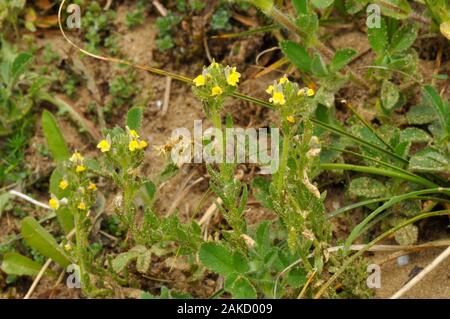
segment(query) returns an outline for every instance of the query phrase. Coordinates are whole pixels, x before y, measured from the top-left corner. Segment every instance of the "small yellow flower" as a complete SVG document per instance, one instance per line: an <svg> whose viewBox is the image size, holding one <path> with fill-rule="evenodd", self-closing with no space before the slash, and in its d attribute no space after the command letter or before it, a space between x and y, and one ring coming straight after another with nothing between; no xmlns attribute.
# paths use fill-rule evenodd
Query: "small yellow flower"
<svg viewBox="0 0 450 319"><path fill-rule="evenodd" d="M284 84L288 82L289 82L289 81L286 75L284 76L281 78L280 77L279 84Z"/></svg>
<svg viewBox="0 0 450 319"><path fill-rule="evenodd" d="M68 186L69 185L67 181L66 180L62 180L61 182L60 180L59 187L60 188L63 190L65 190Z"/></svg>
<svg viewBox="0 0 450 319"><path fill-rule="evenodd" d="M82 163L84 159L84 158L79 152L75 152L70 158L69 160L72 162Z"/></svg>
<svg viewBox="0 0 450 319"><path fill-rule="evenodd" d="M236 71L236 68L232 68L232 70L230 74L228 75L227 79L227 83L232 86L237 86L238 82L239 84L239 78L240 80L241 75L240 73Z"/></svg>
<svg viewBox="0 0 450 319"><path fill-rule="evenodd" d="M308 88L306 92L306 94L309 98L310 97L315 95L315 91L313 89L309 88Z"/></svg>
<svg viewBox="0 0 450 319"><path fill-rule="evenodd" d="M78 206L78 209L82 210L86 210L86 206L84 202L80 202Z"/></svg>
<svg viewBox="0 0 450 319"><path fill-rule="evenodd" d="M78 165L76 168L76 173L81 173L85 171L86 169L86 167L82 165Z"/></svg>
<svg viewBox="0 0 450 319"><path fill-rule="evenodd" d="M274 86L272 85L270 85L266 90L266 91L268 94L272 94L274 90Z"/></svg>
<svg viewBox="0 0 450 319"><path fill-rule="evenodd" d="M290 115L291 116L287 116L286 119L289 123L294 124L295 122L295 118L294 117Z"/></svg>
<svg viewBox="0 0 450 319"><path fill-rule="evenodd" d="M275 92L273 95L273 96L269 101L274 103L276 105L284 105L286 102L284 95L282 92Z"/></svg>
<svg viewBox="0 0 450 319"><path fill-rule="evenodd" d="M145 149L148 145L148 143L146 141L142 140L139 142L139 149Z"/></svg>
<svg viewBox="0 0 450 319"><path fill-rule="evenodd" d="M110 143L105 139L103 140L102 140L98 143L97 148L101 150L101 152L103 152L104 153L109 151L111 147Z"/></svg>
<svg viewBox="0 0 450 319"><path fill-rule="evenodd" d="M49 201L49 205L51 209L56 210L58 209L60 205L58 199L55 198L51 198Z"/></svg>
<svg viewBox="0 0 450 319"><path fill-rule="evenodd" d="M216 87L213 87L211 92L211 96L214 96L221 95L223 92L222 88L218 86L214 86Z"/></svg>
<svg viewBox="0 0 450 319"><path fill-rule="evenodd" d="M96 184L95 184L91 182L89 182L88 189L88 190L95 191L97 190L97 188Z"/></svg>
<svg viewBox="0 0 450 319"><path fill-rule="evenodd" d="M200 75L196 77L193 81L196 86L196 87L203 86L206 84L206 80L204 76L202 75Z"/></svg>
<svg viewBox="0 0 450 319"><path fill-rule="evenodd" d="M136 140L131 140L129 143L129 147L128 145L129 151L134 152L137 148L138 150L140 146L138 141Z"/></svg>
<svg viewBox="0 0 450 319"><path fill-rule="evenodd" d="M72 245L69 243L68 243L64 245L64 250L67 251L71 251L72 249Z"/></svg>
<svg viewBox="0 0 450 319"><path fill-rule="evenodd" d="M136 138L136 139L140 137L136 131L132 129L129 130L129 135L134 138Z"/></svg>

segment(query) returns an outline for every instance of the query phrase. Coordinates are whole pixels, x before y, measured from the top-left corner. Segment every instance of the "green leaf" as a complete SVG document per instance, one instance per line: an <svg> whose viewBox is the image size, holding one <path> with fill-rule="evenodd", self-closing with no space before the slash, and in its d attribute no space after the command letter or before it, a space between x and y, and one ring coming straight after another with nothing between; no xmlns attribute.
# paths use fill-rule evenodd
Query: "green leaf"
<svg viewBox="0 0 450 319"><path fill-rule="evenodd" d="M128 111L127 116L127 125L129 128L137 131L140 130L142 121L143 113L143 109L140 107L133 107Z"/></svg>
<svg viewBox="0 0 450 319"><path fill-rule="evenodd" d="M407 0L375 0L376 4L380 5L382 13L382 14L392 18L400 20L405 19L407 19L412 10Z"/></svg>
<svg viewBox="0 0 450 319"><path fill-rule="evenodd" d="M148 270L150 266L151 258L152 254L151 250L146 250L144 253L140 254L137 258L136 264L136 268L139 272L144 274L147 273Z"/></svg>
<svg viewBox="0 0 450 319"><path fill-rule="evenodd" d="M389 111L393 109L399 100L400 96L400 92L397 86L393 83L387 80L384 80L382 84L381 93L381 99L383 107Z"/></svg>
<svg viewBox="0 0 450 319"><path fill-rule="evenodd" d="M235 269L234 264L233 256L229 250L224 245L217 243L212 242L208 242L202 244L199 251L199 257L201 262L209 269L217 273L222 275L226 275L234 272Z"/></svg>
<svg viewBox="0 0 450 319"><path fill-rule="evenodd" d="M425 86L423 90L424 94L425 101L426 101L432 106L436 113L446 136L450 136L450 105L448 102L444 102L434 88L430 86Z"/></svg>
<svg viewBox="0 0 450 319"><path fill-rule="evenodd" d="M377 54L382 55L386 50L388 46L388 36L386 20L383 17L381 20L380 28L375 27L371 28L368 28L367 35L368 33L368 39L370 44L372 48Z"/></svg>
<svg viewBox="0 0 450 319"><path fill-rule="evenodd" d="M233 266L236 272L243 274L247 272L250 268L248 262L243 254L238 251L236 251L233 255Z"/></svg>
<svg viewBox="0 0 450 319"><path fill-rule="evenodd" d="M273 203L270 196L270 180L261 176L257 176L253 179L252 184L253 192L255 197L264 207L269 209L273 209Z"/></svg>
<svg viewBox="0 0 450 319"><path fill-rule="evenodd" d="M298 15L299 14L307 14L308 10L307 2L303 0L292 0L292 3Z"/></svg>
<svg viewBox="0 0 450 319"><path fill-rule="evenodd" d="M138 245L129 250L128 252L122 253L118 255L113 259L112 264L112 268L114 272L119 273L123 271L127 266L129 263L138 258L139 255L146 253L147 249L144 246ZM142 268L141 267L142 271L144 267L144 264L141 264ZM143 263L142 259L140 263Z"/></svg>
<svg viewBox="0 0 450 319"><path fill-rule="evenodd" d="M4 255L2 264L0 269L9 275L26 276L37 276L43 266L39 263L29 258L18 253L13 252L9 252ZM54 273L48 270L44 274L54 276Z"/></svg>
<svg viewBox="0 0 450 319"><path fill-rule="evenodd" d="M246 277L242 276L238 276L236 280L234 281L229 289L233 296L233 298L238 299L256 299L257 297L257 293L255 288Z"/></svg>
<svg viewBox="0 0 450 319"><path fill-rule="evenodd" d="M312 12L312 13L303 14L299 14L296 20L296 25L305 33L307 37L306 40L308 41L314 38L318 30L319 26L319 21L318 17L316 13Z"/></svg>
<svg viewBox="0 0 450 319"><path fill-rule="evenodd" d="M63 198L69 196L69 189L63 190L59 187L59 184L64 177L63 171L59 168L56 168L52 173L50 179L50 183L49 192L54 195L58 198ZM56 212L56 215L59 223L66 234L68 234L74 227L74 222L73 215L69 209L65 206L61 206Z"/></svg>
<svg viewBox="0 0 450 319"><path fill-rule="evenodd" d="M141 187L141 192L143 199L147 205L151 205L155 197L155 196L157 189L156 185L152 182L152 181L148 180L144 182L142 188Z"/></svg>
<svg viewBox="0 0 450 319"><path fill-rule="evenodd" d="M68 266L71 262L70 260L61 247L59 247L54 237L33 218L31 217L25 217L22 221L21 233L24 239L30 246L34 248L43 255L50 258L64 268Z"/></svg>
<svg viewBox="0 0 450 319"><path fill-rule="evenodd" d="M255 239L257 249L260 253L261 254L265 255L269 249L270 245L270 222L268 221L264 221L259 224L257 229L256 232L256 241Z"/></svg>
<svg viewBox="0 0 450 319"><path fill-rule="evenodd" d="M401 141L405 141L415 143L422 143L431 141L431 137L428 133L421 129L413 127L411 127L404 129L401 133Z"/></svg>
<svg viewBox="0 0 450 319"><path fill-rule="evenodd" d="M9 204L8 206L10 200L13 196L12 194L8 193L2 193L4 194L0 194L0 218L1 218L3 211L8 208Z"/></svg>
<svg viewBox="0 0 450 319"><path fill-rule="evenodd" d="M279 43L282 51L287 57L300 71L310 73L311 71L311 66L312 60L307 51L306 48L292 41L284 41Z"/></svg>
<svg viewBox="0 0 450 319"><path fill-rule="evenodd" d="M393 54L402 52L406 50L412 46L417 37L417 28L412 24L405 24L393 34L392 39L391 37L390 52Z"/></svg>
<svg viewBox="0 0 450 319"><path fill-rule="evenodd" d="M412 106L406 114L406 118L409 124L416 125L421 125L430 123L436 120L437 119L437 115L436 114L430 107L426 105L420 104L421 105L416 105Z"/></svg>
<svg viewBox="0 0 450 319"><path fill-rule="evenodd" d="M326 65L321 56L322 55L316 54L315 54L311 63L311 71L315 76L320 77L324 77L328 75L329 73Z"/></svg>
<svg viewBox="0 0 450 319"><path fill-rule="evenodd" d="M369 177L359 177L361 178L356 178L351 181L349 189L349 193L354 196L369 198L373 198L380 197L384 196L387 192L387 188L383 184L377 180Z"/></svg>
<svg viewBox="0 0 450 319"><path fill-rule="evenodd" d="M66 160L70 157L69 150L63 136L54 116L48 111L44 110L42 114L42 125L45 136L47 141L48 147L52 155L53 159L57 162L61 162Z"/></svg>
<svg viewBox="0 0 450 319"><path fill-rule="evenodd" d="M294 288L299 288L303 286L306 282L307 278L306 274L304 270L300 268L295 268L290 270L288 274L286 279L287 279L288 284Z"/></svg>
<svg viewBox="0 0 450 319"><path fill-rule="evenodd" d="M12 82L14 83L22 73L26 67L31 61L33 57L33 56L27 53L20 53L14 60L12 66L11 73L12 71Z"/></svg>
<svg viewBox="0 0 450 319"><path fill-rule="evenodd" d="M446 156L442 154L437 151L430 148L426 148L418 152L411 157L409 164L409 169L413 171L420 172L427 172L434 173L438 172L449 173L450 171L450 159Z"/></svg>
<svg viewBox="0 0 450 319"><path fill-rule="evenodd" d="M332 4L333 4L334 0L312 0L312 4L317 8L322 9L324 9L328 7Z"/></svg>
<svg viewBox="0 0 450 319"><path fill-rule="evenodd" d="M347 49L341 49L337 51L333 58L329 66L331 72L333 73L337 72L349 63L350 63L353 58L357 53L355 50L346 48Z"/></svg>

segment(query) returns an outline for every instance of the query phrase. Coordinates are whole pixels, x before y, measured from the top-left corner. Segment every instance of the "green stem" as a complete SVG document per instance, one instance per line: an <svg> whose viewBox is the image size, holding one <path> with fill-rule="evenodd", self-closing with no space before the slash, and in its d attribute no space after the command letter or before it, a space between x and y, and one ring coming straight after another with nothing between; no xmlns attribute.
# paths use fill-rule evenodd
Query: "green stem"
<svg viewBox="0 0 450 319"><path fill-rule="evenodd" d="M384 169L375 167L354 165L350 164L338 163L320 163L320 168L327 170L333 170L337 169L348 170L359 172L372 174L385 176L389 177L398 178L416 183L428 187L436 187L437 185L419 176L410 175L397 170L398 171Z"/></svg>
<svg viewBox="0 0 450 319"><path fill-rule="evenodd" d="M290 146L290 134L288 131L283 138L283 144L282 155L280 163L278 172L277 185L278 192L281 194L281 193L284 189L285 173L287 165Z"/></svg>

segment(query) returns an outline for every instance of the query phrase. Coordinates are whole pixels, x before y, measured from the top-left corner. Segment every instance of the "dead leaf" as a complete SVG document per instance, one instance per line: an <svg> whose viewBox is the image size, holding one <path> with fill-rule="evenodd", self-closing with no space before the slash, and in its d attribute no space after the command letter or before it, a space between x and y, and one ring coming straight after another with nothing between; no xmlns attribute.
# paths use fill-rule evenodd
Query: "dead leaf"
<svg viewBox="0 0 450 319"><path fill-rule="evenodd" d="M47 10L50 9L53 5L49 0L38 0L36 1L36 5L39 9L43 10Z"/></svg>
<svg viewBox="0 0 450 319"><path fill-rule="evenodd" d="M41 17L37 19L35 23L36 25L37 26L41 28L49 28L53 26L57 26L58 24L58 16L56 15L52 15L45 17Z"/></svg>

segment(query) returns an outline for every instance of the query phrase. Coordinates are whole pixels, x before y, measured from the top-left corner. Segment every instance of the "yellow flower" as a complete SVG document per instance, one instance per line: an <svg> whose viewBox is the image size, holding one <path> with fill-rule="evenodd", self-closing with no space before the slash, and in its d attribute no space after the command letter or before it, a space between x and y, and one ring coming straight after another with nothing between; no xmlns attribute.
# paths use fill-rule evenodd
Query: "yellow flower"
<svg viewBox="0 0 450 319"><path fill-rule="evenodd" d="M202 86L206 84L206 80L204 76L202 75L200 75L196 77L193 81L195 83L196 87Z"/></svg>
<svg viewBox="0 0 450 319"><path fill-rule="evenodd" d="M72 162L75 162L82 163L84 159L82 155L78 152L75 152L70 158L69 160Z"/></svg>
<svg viewBox="0 0 450 319"><path fill-rule="evenodd" d="M67 181L66 180L62 180L61 182L60 180L59 187L60 188L63 190L65 190L68 186L69 185Z"/></svg>
<svg viewBox="0 0 450 319"><path fill-rule="evenodd" d="M241 75L240 73L236 71L236 68L232 68L232 70L230 74L228 75L227 79L227 83L232 86L237 86L238 82L239 84L239 78L240 80Z"/></svg>
<svg viewBox="0 0 450 319"><path fill-rule="evenodd" d="M131 129L129 131L130 136L134 138L139 138L139 136L137 132L135 130Z"/></svg>
<svg viewBox="0 0 450 319"><path fill-rule="evenodd" d="M80 202L78 206L78 209L82 210L86 210L86 206L84 202Z"/></svg>
<svg viewBox="0 0 450 319"><path fill-rule="evenodd" d="M272 94L274 90L274 86L272 85L270 85L266 90L266 91L268 94Z"/></svg>
<svg viewBox="0 0 450 319"><path fill-rule="evenodd" d="M289 81L286 75L284 76L281 78L280 77L279 84L284 84L288 82L289 82Z"/></svg>
<svg viewBox="0 0 450 319"><path fill-rule="evenodd" d="M309 88L308 88L306 92L306 94L309 98L310 97L315 95L315 91L313 89Z"/></svg>
<svg viewBox="0 0 450 319"><path fill-rule="evenodd" d="M287 116L286 119L289 123L294 124L295 122L295 118L292 116Z"/></svg>
<svg viewBox="0 0 450 319"><path fill-rule="evenodd" d="M139 149L145 149L148 145L149 144L145 141L143 140L139 142Z"/></svg>
<svg viewBox="0 0 450 319"><path fill-rule="evenodd" d="M97 188L96 184L95 184L91 182L89 182L88 189L89 190L93 191L97 190Z"/></svg>
<svg viewBox="0 0 450 319"><path fill-rule="evenodd" d="M128 145L129 151L134 152L135 150L140 148L139 142L136 140L131 140L129 143L129 147Z"/></svg>
<svg viewBox="0 0 450 319"><path fill-rule="evenodd" d="M80 173L85 171L86 169L86 167L81 165L78 165L76 168L76 173Z"/></svg>
<svg viewBox="0 0 450 319"><path fill-rule="evenodd" d="M64 250L67 251L71 251L72 247L70 243L68 243L64 245Z"/></svg>
<svg viewBox="0 0 450 319"><path fill-rule="evenodd" d="M273 95L273 96L269 101L274 103L276 105L284 105L286 102L284 95L282 92L275 92Z"/></svg>
<svg viewBox="0 0 450 319"><path fill-rule="evenodd" d="M222 88L218 86L214 86L216 87L213 87L211 92L211 96L214 96L222 94L223 92Z"/></svg>
<svg viewBox="0 0 450 319"><path fill-rule="evenodd" d="M101 152L103 152L104 153L109 151L111 147L110 143L106 140L104 140L106 139L102 140L98 143L97 148L101 150Z"/></svg>
<svg viewBox="0 0 450 319"><path fill-rule="evenodd" d="M51 209L56 210L58 209L60 205L58 199L55 198L51 198L49 201L49 205Z"/></svg>

